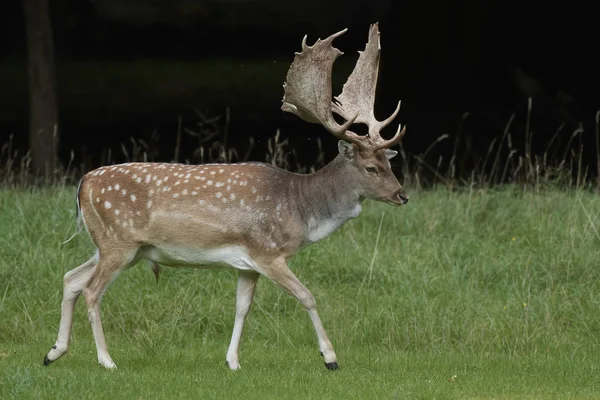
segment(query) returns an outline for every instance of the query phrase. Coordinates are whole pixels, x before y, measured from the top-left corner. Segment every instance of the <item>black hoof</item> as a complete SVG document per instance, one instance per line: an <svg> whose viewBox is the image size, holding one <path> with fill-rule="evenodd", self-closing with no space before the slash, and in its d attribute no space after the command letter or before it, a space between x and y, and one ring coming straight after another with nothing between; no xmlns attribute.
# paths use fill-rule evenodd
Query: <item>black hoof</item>
<svg viewBox="0 0 600 400"><path fill-rule="evenodd" d="M326 368L330 370L338 370L339 368L339 366L337 362L333 362L329 363L325 363Z"/></svg>
<svg viewBox="0 0 600 400"><path fill-rule="evenodd" d="M43 365L46 366L50 365L53 362L48 358L47 354L44 358Z"/></svg>
<svg viewBox="0 0 600 400"><path fill-rule="evenodd" d="M323 353L321 350L320 355L322 357L323 357Z"/></svg>
<svg viewBox="0 0 600 400"><path fill-rule="evenodd" d="M227 361L225 361L225 363L226 367L230 368L229 362Z"/></svg>

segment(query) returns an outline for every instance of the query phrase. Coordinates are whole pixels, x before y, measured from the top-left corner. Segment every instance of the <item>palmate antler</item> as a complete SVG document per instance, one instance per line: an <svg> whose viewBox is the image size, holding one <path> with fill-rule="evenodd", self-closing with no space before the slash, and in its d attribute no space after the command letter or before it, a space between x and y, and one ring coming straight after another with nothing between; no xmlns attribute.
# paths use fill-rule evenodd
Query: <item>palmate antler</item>
<svg viewBox="0 0 600 400"><path fill-rule="evenodd" d="M321 41L319 38L313 46L306 46L306 35L302 42L302 52L296 53L294 60L288 71L284 85L284 94L282 110L293 113L308 122L319 123L335 136L339 138L363 146L359 136L347 131L348 127L354 122L358 115L350 118L342 125L337 124L333 117L331 109L331 98L332 94L331 79L332 66L336 58L344 53L331 46L332 41L337 37L345 33L347 28Z"/></svg>
<svg viewBox="0 0 600 400"><path fill-rule="evenodd" d="M282 110L293 113L308 122L319 123L335 136L357 145L361 151L373 151L394 146L401 140L406 131L399 126L393 139L385 140L380 135L381 129L390 124L400 111L400 102L392 115L382 122L375 119L374 106L379 64L380 50L378 23L370 26L369 37L365 50L361 52L355 68L343 87L342 94L332 102L331 72L334 61L343 53L332 46L333 40L345 33L347 29L334 34L322 41L318 39L313 46L306 46L306 35L302 42L302 52L296 53L286 77ZM352 123L365 123L368 127L368 136L361 136L348 130ZM333 118L332 111L344 118L346 122L340 126Z"/></svg>

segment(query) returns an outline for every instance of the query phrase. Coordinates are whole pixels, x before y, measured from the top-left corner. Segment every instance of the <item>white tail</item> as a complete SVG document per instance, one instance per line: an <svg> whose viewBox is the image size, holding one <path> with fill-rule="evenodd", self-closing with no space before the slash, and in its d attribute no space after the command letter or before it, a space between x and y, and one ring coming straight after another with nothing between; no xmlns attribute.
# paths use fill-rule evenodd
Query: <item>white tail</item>
<svg viewBox="0 0 600 400"><path fill-rule="evenodd" d="M84 175L78 190L79 215L98 250L92 258L65 275L61 319L57 341L44 360L46 366L66 353L69 342L74 304L80 294L84 293L100 364L108 368L116 367L107 350L100 315L101 299L110 282L124 269L143 259L148 260L158 278L158 265L206 268L224 266L239 270L236 312L232 336L226 359L231 370L239 368L238 349L244 322L251 305L255 286L259 276L264 275L300 301L310 315L327 368L338 369L337 358L319 317L313 296L288 267L287 262L302 247L325 238L347 221L359 215L362 201L369 198L397 205L405 204L409 199L391 170L389 160L398 152L388 149L399 142L405 132L399 128L392 140L383 140L379 133L398 113L398 108L388 120L381 122L372 117L380 49L378 26L371 25L368 43L340 96L332 104L331 89L331 73L333 62L342 53L330 44L342 31L310 47L303 41L301 53L297 53L287 75L282 110L294 113L307 121L320 123L339 139L339 155L325 167L313 174L303 175L293 173L262 163L188 165L159 163L133 163L102 167ZM369 125L368 136L361 136L347 130L353 121ZM339 126L332 117L332 111L348 120Z"/></svg>

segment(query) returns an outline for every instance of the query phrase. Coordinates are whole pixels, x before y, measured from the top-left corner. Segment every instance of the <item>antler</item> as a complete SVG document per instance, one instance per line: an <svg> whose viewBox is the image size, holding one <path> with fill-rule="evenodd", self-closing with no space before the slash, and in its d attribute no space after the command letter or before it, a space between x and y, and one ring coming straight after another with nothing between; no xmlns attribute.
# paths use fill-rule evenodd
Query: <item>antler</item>
<svg viewBox="0 0 600 400"><path fill-rule="evenodd" d="M281 109L294 114L308 122L321 124L331 133L338 138L355 144L364 150L365 146L360 136L348 131L349 126L355 121L358 115L351 116L345 113L344 117L347 121L340 126L333 118L331 102L332 94L331 77L333 62L343 53L332 45L333 40L345 33L347 28L330 36L324 40L318 39L313 46L306 46L306 35L302 42L302 51L295 54L294 60L287 74L284 89L283 103Z"/></svg>
<svg viewBox="0 0 600 400"><path fill-rule="evenodd" d="M374 105L379 65L380 49L378 24L374 23L370 28L368 41L364 51L359 51L360 56L352 73L343 87L342 94L331 101L332 94L331 77L333 62L344 53L332 46L332 41L347 31L346 29L332 35L324 40L318 39L313 46L306 46L306 35L302 42L302 51L295 54L294 60L287 74L285 83L282 110L293 113L308 122L319 123L337 137L357 145L361 151L373 151L394 146L401 140L406 131L399 126L393 139L385 140L380 135L380 131L392 122L400 110L400 102L391 116L383 121L378 121L374 115ZM368 136L361 136L347 129L355 122L367 124L368 128ZM332 111L346 119L344 125L339 125L333 118Z"/></svg>
<svg viewBox="0 0 600 400"><path fill-rule="evenodd" d="M374 106L380 56L380 34L378 28L378 22L370 26L368 41L364 51L359 51L359 58L353 71L343 87L341 95L336 97L332 105L333 111L345 118L349 115L358 115L355 122L367 124L368 128L368 135L373 151L384 148L389 148L397 144L405 134L405 128L401 129L400 124L394 137L387 141L380 136L380 131L394 120L400 109L400 101L392 115L383 121L378 121L374 115Z"/></svg>

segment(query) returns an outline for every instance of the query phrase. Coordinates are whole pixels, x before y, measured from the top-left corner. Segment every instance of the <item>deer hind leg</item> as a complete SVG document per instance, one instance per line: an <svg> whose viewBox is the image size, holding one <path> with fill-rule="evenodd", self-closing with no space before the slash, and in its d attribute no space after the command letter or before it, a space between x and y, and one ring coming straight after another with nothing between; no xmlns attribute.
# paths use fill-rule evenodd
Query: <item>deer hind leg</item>
<svg viewBox="0 0 600 400"><path fill-rule="evenodd" d="M93 271L89 280L83 289L83 294L86 301L88 312L88 317L92 330L97 350L98 362L103 366L109 369L117 368L108 352L100 316L100 306L103 295L109 285L118 275L121 271L129 266L134 262L137 251L137 247L128 248L116 247L114 244L106 249L100 249L100 253L98 263Z"/></svg>
<svg viewBox="0 0 600 400"><path fill-rule="evenodd" d="M83 264L76 268L67 272L64 276L64 281L63 298L61 306L61 314L59 330L57 339L54 345L44 358L44 365L46 366L55 361L66 353L68 349L70 338L72 324L72 320L75 304L85 285L90 278L97 261L97 254Z"/></svg>
<svg viewBox="0 0 600 400"><path fill-rule="evenodd" d="M230 369L235 370L240 368L238 356L238 351L244 323L251 306L257 281L260 275L256 272L252 271L240 271L238 279L236 303L236 315L231 340L226 357L226 362Z"/></svg>
<svg viewBox="0 0 600 400"><path fill-rule="evenodd" d="M324 357L325 365L329 370L336 370L339 368L336 354L324 328L317 311L315 299L311 292L303 285L289 268L285 260L280 259L275 261L269 268L262 272L287 292L293 296L305 307L308 312L314 327L317 337L321 354Z"/></svg>

